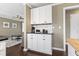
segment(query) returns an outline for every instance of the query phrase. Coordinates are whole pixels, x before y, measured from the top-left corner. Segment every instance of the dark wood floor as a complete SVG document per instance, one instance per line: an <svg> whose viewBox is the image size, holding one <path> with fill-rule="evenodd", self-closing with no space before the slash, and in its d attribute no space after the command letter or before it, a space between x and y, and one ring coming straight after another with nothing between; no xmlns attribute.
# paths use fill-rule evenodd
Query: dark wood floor
<svg viewBox="0 0 79 59"><path fill-rule="evenodd" d="M19 45L21 44L14 46L6 49L6 55L9 56L50 56L46 54L43 54L37 52L31 51L30 50L26 52L23 52L23 48ZM53 50L52 53L53 55L51 56L66 56L67 55L66 52L55 50Z"/></svg>

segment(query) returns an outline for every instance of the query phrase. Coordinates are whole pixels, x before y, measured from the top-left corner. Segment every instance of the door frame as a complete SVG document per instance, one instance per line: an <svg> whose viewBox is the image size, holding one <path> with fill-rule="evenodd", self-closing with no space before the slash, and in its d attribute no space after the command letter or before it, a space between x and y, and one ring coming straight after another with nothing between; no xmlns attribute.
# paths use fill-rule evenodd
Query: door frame
<svg viewBox="0 0 79 59"><path fill-rule="evenodd" d="M64 49L64 51L66 51L66 47L65 49L66 45L66 25L65 27L66 23L65 24L66 16L66 10L70 10L74 9L79 8L79 5L73 5L75 6L64 7L63 10L63 36L64 34L63 38L64 40L63 39L64 43L63 41Z"/></svg>

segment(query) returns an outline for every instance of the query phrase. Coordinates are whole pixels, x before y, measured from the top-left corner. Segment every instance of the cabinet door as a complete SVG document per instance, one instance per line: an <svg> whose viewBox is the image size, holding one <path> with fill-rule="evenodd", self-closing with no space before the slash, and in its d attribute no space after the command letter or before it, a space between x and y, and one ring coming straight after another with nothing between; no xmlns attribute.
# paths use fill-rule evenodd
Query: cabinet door
<svg viewBox="0 0 79 59"><path fill-rule="evenodd" d="M45 18L47 19L45 19L47 23L52 23L52 6L48 5L49 6L45 6Z"/></svg>
<svg viewBox="0 0 79 59"><path fill-rule="evenodd" d="M44 40L45 38L44 43L44 52L48 54L52 54L52 42L51 44L52 40L52 35L45 35Z"/></svg>
<svg viewBox="0 0 79 59"><path fill-rule="evenodd" d="M28 34L27 37L28 41L27 39L28 46L28 49L33 50L37 50L37 34Z"/></svg>
<svg viewBox="0 0 79 59"><path fill-rule="evenodd" d="M27 45L28 49L33 49L33 38L31 34L27 34Z"/></svg>
<svg viewBox="0 0 79 59"><path fill-rule="evenodd" d="M38 51L40 52L44 52L44 41L42 35L38 34L38 45L37 43L38 47Z"/></svg>
<svg viewBox="0 0 79 59"><path fill-rule="evenodd" d="M37 36L39 37L38 42L37 46L38 44L38 51L43 53L50 54L52 55L52 51L51 40L51 38L52 40L51 35L42 35L44 34Z"/></svg>
<svg viewBox="0 0 79 59"><path fill-rule="evenodd" d="M48 6L44 6L39 8L39 18L41 23L52 23L52 8L49 4Z"/></svg>
<svg viewBox="0 0 79 59"><path fill-rule="evenodd" d="M37 51L37 38L38 40L37 34L34 34L33 37L33 43L32 41L33 45L32 43L33 49L31 49Z"/></svg>
<svg viewBox="0 0 79 59"><path fill-rule="evenodd" d="M45 23L45 7L43 6L44 7L39 7L39 15L40 23Z"/></svg>
<svg viewBox="0 0 79 59"><path fill-rule="evenodd" d="M52 54L52 45L51 47L52 42L51 44L52 40L51 41L52 37L51 35L43 35L44 44L43 51L43 52L48 54Z"/></svg>
<svg viewBox="0 0 79 59"><path fill-rule="evenodd" d="M38 24L39 22L39 8L35 8L31 10L31 24Z"/></svg>

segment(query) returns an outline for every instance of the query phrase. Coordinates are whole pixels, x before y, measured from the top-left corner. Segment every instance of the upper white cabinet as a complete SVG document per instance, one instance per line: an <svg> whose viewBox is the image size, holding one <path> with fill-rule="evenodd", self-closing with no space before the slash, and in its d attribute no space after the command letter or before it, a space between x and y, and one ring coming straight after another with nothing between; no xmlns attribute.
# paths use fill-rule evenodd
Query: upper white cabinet
<svg viewBox="0 0 79 59"><path fill-rule="evenodd" d="M41 23L52 23L52 6L48 5L47 6L39 7L39 17L41 18L39 18Z"/></svg>
<svg viewBox="0 0 79 59"><path fill-rule="evenodd" d="M31 24L39 24L46 23L44 24L48 23L52 23L52 6L50 5L46 5L48 6L44 6L37 8L35 8L31 10Z"/></svg>
<svg viewBox="0 0 79 59"><path fill-rule="evenodd" d="M31 24L38 24L39 22L39 8L35 8L31 10Z"/></svg>

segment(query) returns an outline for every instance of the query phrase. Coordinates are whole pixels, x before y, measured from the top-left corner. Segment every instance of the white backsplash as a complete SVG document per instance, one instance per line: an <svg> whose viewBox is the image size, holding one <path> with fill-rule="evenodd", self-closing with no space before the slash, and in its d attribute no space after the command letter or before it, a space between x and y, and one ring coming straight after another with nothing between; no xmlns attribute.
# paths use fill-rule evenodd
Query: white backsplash
<svg viewBox="0 0 79 59"><path fill-rule="evenodd" d="M47 30L49 34L50 33L53 33L53 28L52 27L54 26L50 25L33 25L34 28L35 26L35 32L37 28L38 29L41 31L42 34L43 29Z"/></svg>

